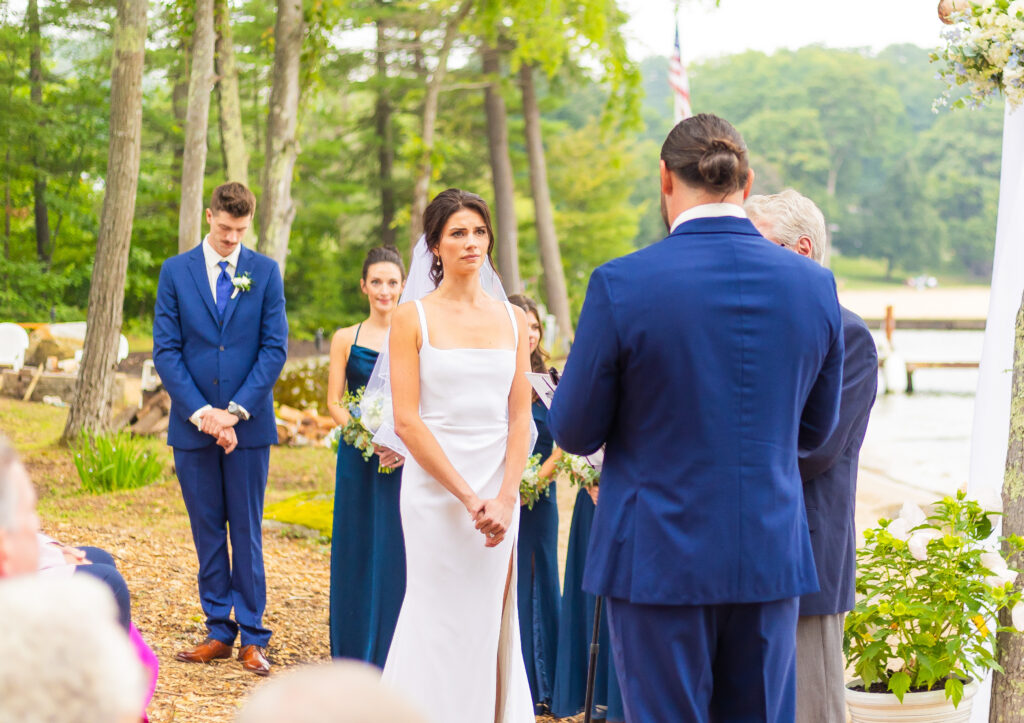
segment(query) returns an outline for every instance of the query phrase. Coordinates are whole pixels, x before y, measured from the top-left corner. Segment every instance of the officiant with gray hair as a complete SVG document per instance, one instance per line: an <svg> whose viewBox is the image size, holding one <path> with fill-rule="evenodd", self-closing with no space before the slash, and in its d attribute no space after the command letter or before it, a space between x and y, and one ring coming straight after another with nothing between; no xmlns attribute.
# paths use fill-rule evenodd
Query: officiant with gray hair
<svg viewBox="0 0 1024 723"><path fill-rule="evenodd" d="M803 486L805 507L820 591L801 596L797 629L797 723L843 723L846 719L844 692L843 620L846 612L854 607L855 549L855 499L859 455L876 392L878 364L876 346L867 326L859 316L841 305L845 351L838 425L824 443L812 449L799 449L799 465ZM791 189L771 196L752 196L745 202L746 213L757 229L771 242L822 263L827 249L827 234L824 216L812 200Z"/></svg>

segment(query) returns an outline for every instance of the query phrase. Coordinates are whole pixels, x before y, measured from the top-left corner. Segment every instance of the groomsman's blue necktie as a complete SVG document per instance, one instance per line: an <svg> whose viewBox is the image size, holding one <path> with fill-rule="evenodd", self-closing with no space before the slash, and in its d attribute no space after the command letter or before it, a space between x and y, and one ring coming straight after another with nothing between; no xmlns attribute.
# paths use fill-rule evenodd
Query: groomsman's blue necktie
<svg viewBox="0 0 1024 723"><path fill-rule="evenodd" d="M221 268L221 272L217 279L216 286L216 305L219 316L223 319L224 314L228 301L233 290L233 286L231 276L227 273L228 261L222 261L217 263Z"/></svg>

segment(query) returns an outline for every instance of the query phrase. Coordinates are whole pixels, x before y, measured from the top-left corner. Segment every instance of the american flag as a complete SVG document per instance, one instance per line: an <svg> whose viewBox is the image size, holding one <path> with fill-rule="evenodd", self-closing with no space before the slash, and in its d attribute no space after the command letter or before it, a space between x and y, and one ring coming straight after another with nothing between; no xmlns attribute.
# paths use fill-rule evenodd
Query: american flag
<svg viewBox="0 0 1024 723"><path fill-rule="evenodd" d="M676 123L693 116L690 100L690 88L686 68L682 60L678 28L677 26L675 34L674 54L671 59L668 80L674 96L675 121Z"/></svg>

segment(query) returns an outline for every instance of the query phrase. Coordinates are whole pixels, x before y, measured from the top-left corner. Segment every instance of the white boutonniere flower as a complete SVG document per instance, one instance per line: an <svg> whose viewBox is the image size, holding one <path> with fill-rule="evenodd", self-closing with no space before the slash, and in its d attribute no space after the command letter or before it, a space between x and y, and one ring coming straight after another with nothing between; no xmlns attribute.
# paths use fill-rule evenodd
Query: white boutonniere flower
<svg viewBox="0 0 1024 723"><path fill-rule="evenodd" d="M250 274L247 272L239 276L234 276L232 279L232 283L234 290L230 298L233 299L240 293L248 292L251 289L252 279Z"/></svg>

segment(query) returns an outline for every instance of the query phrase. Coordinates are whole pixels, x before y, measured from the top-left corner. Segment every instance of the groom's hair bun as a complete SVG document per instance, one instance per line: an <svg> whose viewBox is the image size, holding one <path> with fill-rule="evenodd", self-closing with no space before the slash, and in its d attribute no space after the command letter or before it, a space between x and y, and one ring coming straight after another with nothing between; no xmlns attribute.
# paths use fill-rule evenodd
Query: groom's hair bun
<svg viewBox="0 0 1024 723"><path fill-rule="evenodd" d="M744 188L749 174L749 162L746 146L739 132L726 120L711 114L699 114L677 124L668 135L661 150L661 157L668 169L689 186L725 195Z"/></svg>

